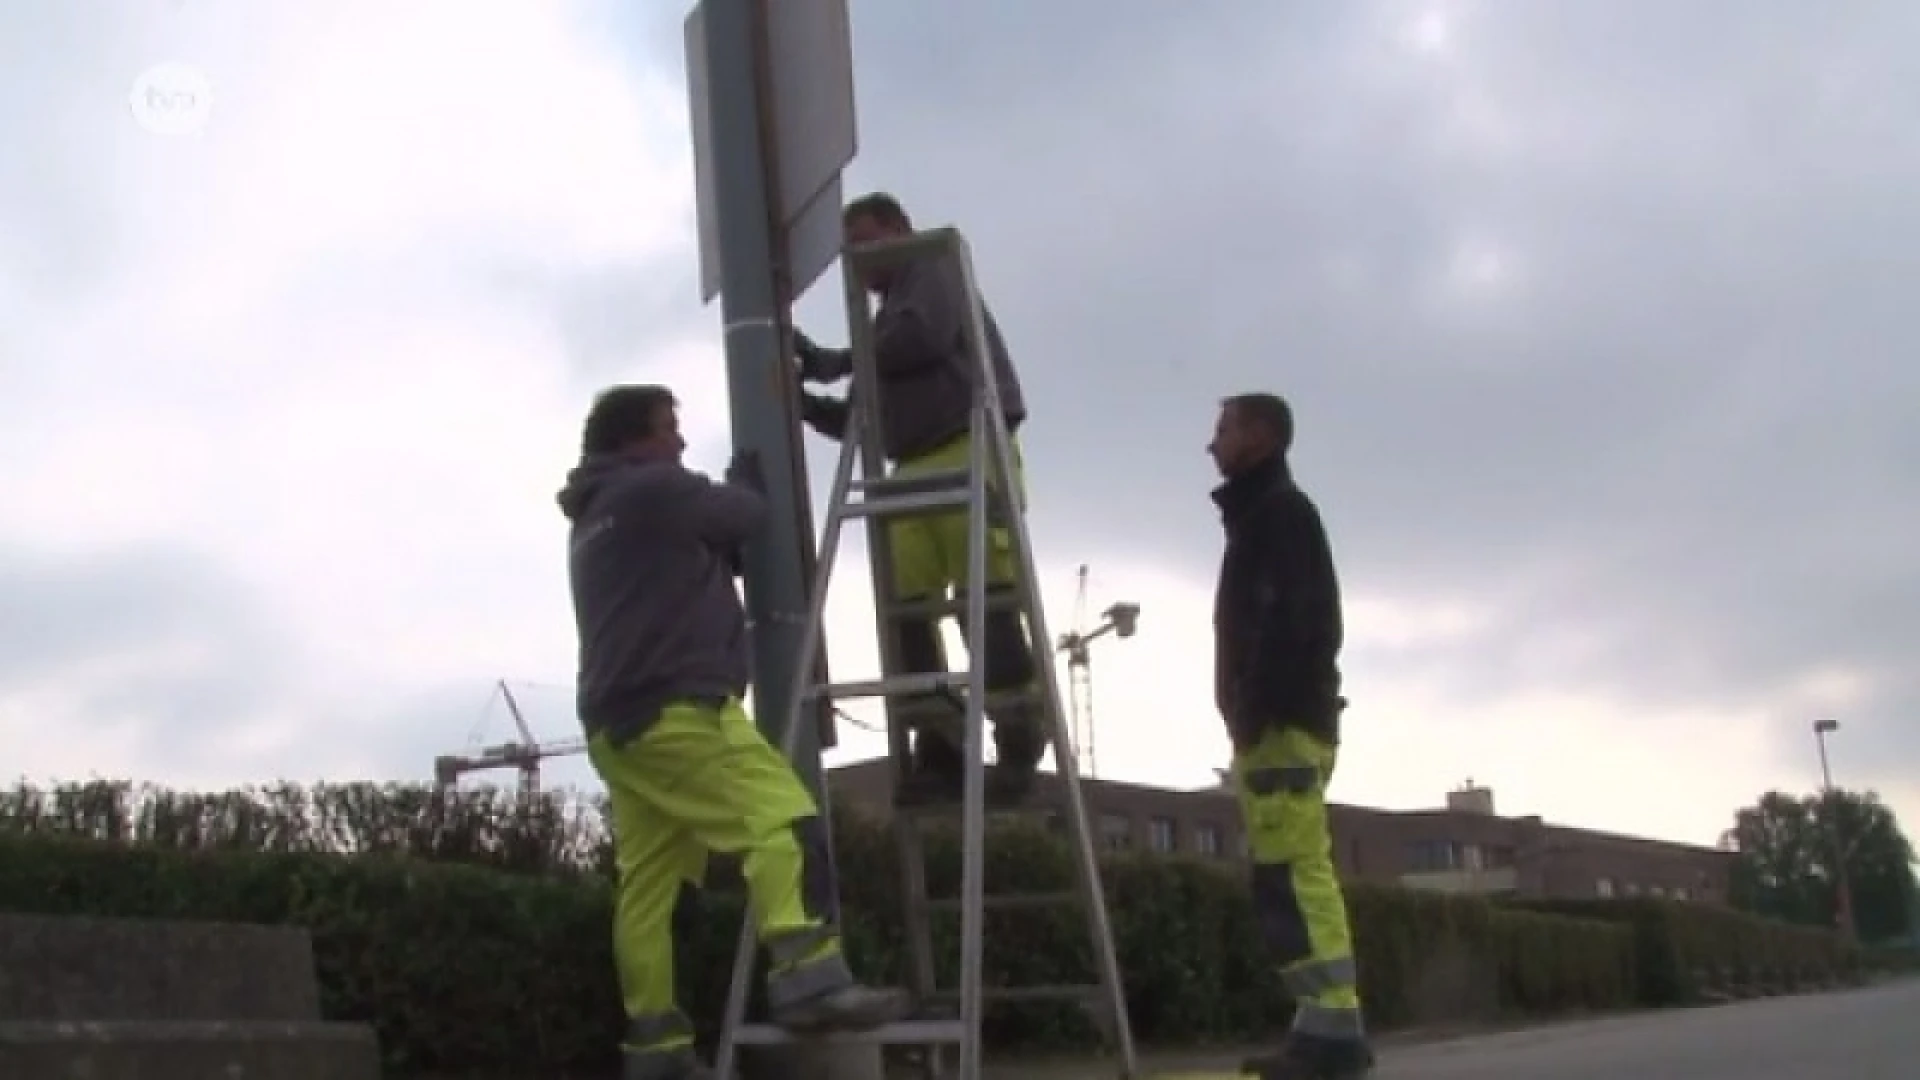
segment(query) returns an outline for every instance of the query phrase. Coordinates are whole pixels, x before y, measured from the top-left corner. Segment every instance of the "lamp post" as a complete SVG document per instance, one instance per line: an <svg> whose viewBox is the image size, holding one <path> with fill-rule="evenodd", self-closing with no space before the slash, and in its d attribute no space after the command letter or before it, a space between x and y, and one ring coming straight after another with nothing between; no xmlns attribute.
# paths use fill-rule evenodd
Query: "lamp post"
<svg viewBox="0 0 1920 1080"><path fill-rule="evenodd" d="M1813 728L1820 760L1824 794L1827 806L1829 841L1832 846L1835 880L1836 925L1843 937L1850 941L1854 939L1854 932L1850 876L1847 866L1847 851L1840 834L1837 794L1833 784L1827 745L1827 736L1839 730L1838 722L1828 717L1814 721Z"/></svg>

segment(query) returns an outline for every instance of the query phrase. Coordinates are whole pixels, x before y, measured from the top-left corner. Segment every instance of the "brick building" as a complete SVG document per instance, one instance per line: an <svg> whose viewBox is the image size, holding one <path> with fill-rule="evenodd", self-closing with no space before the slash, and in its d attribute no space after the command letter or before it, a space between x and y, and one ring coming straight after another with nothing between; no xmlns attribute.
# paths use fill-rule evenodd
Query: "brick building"
<svg viewBox="0 0 1920 1080"><path fill-rule="evenodd" d="M1397 811L1337 804L1330 805L1337 867L1346 879L1446 891L1559 898L1649 895L1723 904L1732 855L1716 849L1555 825L1536 816L1503 817L1496 814L1491 790L1469 786L1449 795L1444 809ZM1235 799L1224 785L1183 791L1108 780L1083 780L1089 817L1098 845L1109 850L1145 849L1163 853L1237 859L1246 852ZM836 805L885 815L891 802L891 773L886 758L875 758L830 769L829 782ZM1058 784L1053 774L1042 774L1044 785Z"/></svg>

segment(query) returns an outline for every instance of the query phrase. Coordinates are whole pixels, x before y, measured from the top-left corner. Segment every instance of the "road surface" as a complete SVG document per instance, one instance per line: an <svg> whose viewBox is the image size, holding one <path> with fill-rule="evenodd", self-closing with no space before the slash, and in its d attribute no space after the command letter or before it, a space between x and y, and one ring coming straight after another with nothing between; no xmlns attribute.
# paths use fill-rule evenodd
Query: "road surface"
<svg viewBox="0 0 1920 1080"><path fill-rule="evenodd" d="M1383 1054L1377 1080L1816 1080L1913 1080L1920 1075L1920 981L1909 980L1861 990L1771 999L1720 1007L1661 1012L1413 1047Z"/></svg>
<svg viewBox="0 0 1920 1080"><path fill-rule="evenodd" d="M1653 1012L1432 1043L1385 1047L1373 1080L1915 1080L1920 1077L1920 980L1906 980L1864 989L1770 999L1717 1007ZM995 1068L990 1075L1045 1080L1113 1080L1113 1068L1083 1065L1075 1068ZM1229 1080L1232 1061L1158 1065L1148 1073L1159 1080Z"/></svg>

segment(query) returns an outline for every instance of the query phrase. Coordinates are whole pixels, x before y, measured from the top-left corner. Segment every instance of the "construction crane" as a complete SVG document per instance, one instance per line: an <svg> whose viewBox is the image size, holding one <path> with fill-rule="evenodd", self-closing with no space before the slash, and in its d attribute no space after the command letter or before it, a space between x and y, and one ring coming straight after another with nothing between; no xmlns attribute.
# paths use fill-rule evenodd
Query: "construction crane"
<svg viewBox="0 0 1920 1080"><path fill-rule="evenodd" d="M1110 633L1120 638L1129 638L1135 633L1140 606L1134 603L1114 603L1101 613L1100 622L1091 628L1087 627L1087 609L1089 593L1089 567L1083 563L1078 570L1078 587L1073 630L1058 637L1057 650L1067 655L1070 681L1070 700L1072 739L1083 776L1098 778L1089 648L1092 642Z"/></svg>
<svg viewBox="0 0 1920 1080"><path fill-rule="evenodd" d="M533 735L517 699L505 680L498 680L496 686L498 695L505 704L519 736L519 740L484 748L472 755L441 755L434 760L435 782L442 788L453 786L465 773L502 768L516 768L520 774L520 791L523 798L537 798L541 789L541 763L546 759L584 753L587 742L579 737L542 744Z"/></svg>

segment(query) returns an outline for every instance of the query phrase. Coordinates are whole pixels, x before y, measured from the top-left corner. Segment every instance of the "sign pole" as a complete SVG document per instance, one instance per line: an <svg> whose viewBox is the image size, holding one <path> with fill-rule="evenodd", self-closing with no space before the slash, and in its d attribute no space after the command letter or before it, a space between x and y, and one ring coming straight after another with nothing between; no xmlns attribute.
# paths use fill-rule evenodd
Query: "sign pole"
<svg viewBox="0 0 1920 1080"><path fill-rule="evenodd" d="M780 43L770 40L767 0L702 0L687 23L687 43L701 217L703 290L720 295L734 447L758 456L769 505L769 527L743 550L746 604L753 631L755 709L758 725L777 746L794 706L792 695L809 603L815 552L797 393L787 353L789 307L796 284L803 286L825 267L823 242L839 251L839 160L818 185L833 202L816 199L806 207L783 207L779 119L773 112ZM791 1080L832 1077L879 1080L884 1070L878 1046L866 1044L799 1045L762 1048L749 1063L751 1072ZM797 732L792 763L827 819L831 808L821 763L821 745L831 739L830 721L824 719ZM808 264L795 271L796 232L812 237L800 257ZM800 0L777 0L797 12ZM851 128L850 91L844 123Z"/></svg>
<svg viewBox="0 0 1920 1080"><path fill-rule="evenodd" d="M785 346L787 315L778 287L775 215L762 146L759 65L761 25L759 0L707 0L702 4L709 95L721 310L729 385L730 415L735 449L757 455L766 482L770 527L747 545L743 554L747 607L753 630L755 710L760 724L777 742L787 715L810 588L806 565L814 538L798 533L808 519L795 392ZM822 794L818 733L803 731L797 741L794 764L817 796Z"/></svg>

